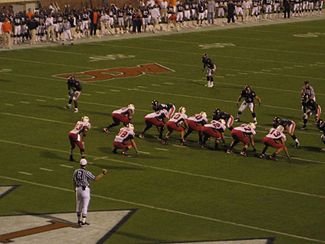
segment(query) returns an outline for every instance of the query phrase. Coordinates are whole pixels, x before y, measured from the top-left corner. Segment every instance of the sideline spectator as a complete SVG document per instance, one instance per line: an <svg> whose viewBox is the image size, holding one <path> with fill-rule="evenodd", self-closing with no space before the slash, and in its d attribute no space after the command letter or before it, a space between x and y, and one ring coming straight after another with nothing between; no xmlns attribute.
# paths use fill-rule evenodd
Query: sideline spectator
<svg viewBox="0 0 325 244"><path fill-rule="evenodd" d="M11 36L12 32L12 25L9 20L8 18L5 18L4 22L2 24L2 30L4 38L4 46L10 49L12 48L12 40Z"/></svg>

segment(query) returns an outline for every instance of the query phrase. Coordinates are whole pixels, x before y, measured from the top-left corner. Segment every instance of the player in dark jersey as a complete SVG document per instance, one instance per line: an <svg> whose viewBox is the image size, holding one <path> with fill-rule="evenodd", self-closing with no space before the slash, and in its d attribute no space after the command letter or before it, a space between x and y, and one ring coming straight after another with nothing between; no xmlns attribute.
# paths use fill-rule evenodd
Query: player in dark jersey
<svg viewBox="0 0 325 244"><path fill-rule="evenodd" d="M213 113L212 119L218 121L222 119L225 120L227 128L231 131L233 129L234 117L230 114L226 112L222 111L221 110L217 108Z"/></svg>
<svg viewBox="0 0 325 244"><path fill-rule="evenodd" d="M289 132L288 133L292 138L295 142L295 146L298 147L300 146L300 143L294 132L295 132L296 124L293 120L291 120L283 118L278 117L274 117L273 122L273 127L276 128L280 125L283 126L285 132Z"/></svg>
<svg viewBox="0 0 325 244"><path fill-rule="evenodd" d="M206 53L201 58L203 65L203 72L206 68L206 76L207 82L208 82L206 86L210 88L212 88L214 86L213 81L214 81L213 76L216 70L216 66L211 59L211 57L210 59Z"/></svg>
<svg viewBox="0 0 325 244"><path fill-rule="evenodd" d="M305 129L307 125L308 118L313 115L315 116L315 122L317 123L320 119L321 113L321 109L320 105L317 104L315 100L311 99L308 95L305 95L302 101L303 119L303 125L302 129Z"/></svg>
<svg viewBox="0 0 325 244"><path fill-rule="evenodd" d="M152 109L155 111L166 110L168 112L166 117L169 119L172 117L175 112L176 108L174 104L170 103L162 104L158 102L160 101L154 100L152 102Z"/></svg>
<svg viewBox="0 0 325 244"><path fill-rule="evenodd" d="M236 120L234 121L239 122L240 120L240 116L244 110L245 110L248 106L250 110L255 124L257 124L257 120L255 110L255 98L258 102L260 106L261 102L261 100L251 88L251 86L250 85L246 85L244 89L242 90L241 94L238 98L237 103L237 107L242 98L244 100L240 106L237 113Z"/></svg>
<svg viewBox="0 0 325 244"><path fill-rule="evenodd" d="M78 100L81 94L82 88L80 81L76 80L74 75L71 75L68 79L67 81L68 93L69 98L68 103L65 108L70 109L71 109L72 105L72 101L74 104L74 112L77 113L78 111Z"/></svg>
<svg viewBox="0 0 325 244"><path fill-rule="evenodd" d="M322 132L321 139L324 144L325 144L325 121L321 119L320 119L317 124L317 128ZM325 148L320 149L323 151L325 151Z"/></svg>

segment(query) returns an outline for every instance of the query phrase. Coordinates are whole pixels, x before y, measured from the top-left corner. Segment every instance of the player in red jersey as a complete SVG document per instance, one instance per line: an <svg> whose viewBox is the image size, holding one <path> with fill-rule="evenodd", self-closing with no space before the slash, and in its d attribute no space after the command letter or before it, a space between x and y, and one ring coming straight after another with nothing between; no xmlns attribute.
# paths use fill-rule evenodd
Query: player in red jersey
<svg viewBox="0 0 325 244"><path fill-rule="evenodd" d="M231 131L231 135L233 139L228 150L227 149L227 153L232 153L232 151L235 145L236 145L240 142L244 144L244 146L240 154L243 156L247 156L247 150L250 145L252 145L254 151L256 151L255 147L254 136L256 133L255 131L256 127L254 123L251 123L247 124L242 124L241 126L237 127L236 127Z"/></svg>
<svg viewBox="0 0 325 244"><path fill-rule="evenodd" d="M276 155L277 155L282 151L284 150L289 160L290 160L290 157L286 146L285 145L286 137L283 132L284 131L284 127L281 125L279 125L276 129L274 128L270 129L269 133L262 139L264 140L262 140L265 146L260 156L260 158L265 158L267 157L266 154L265 154L269 146L270 147L276 148L276 151L269 157L267 158L274 160L276 159Z"/></svg>
<svg viewBox="0 0 325 244"><path fill-rule="evenodd" d="M111 128L117 126L122 122L125 125L129 124L131 121L135 112L135 107L133 104L129 104L127 107L123 107L117 110L112 111L112 115L113 123L103 129L104 133L108 133Z"/></svg>
<svg viewBox="0 0 325 244"><path fill-rule="evenodd" d="M73 151L77 145L80 150L81 157L85 156L84 155L85 147L83 139L86 135L86 133L90 130L91 126L90 122L89 121L89 117L85 116L83 116L80 121L78 121L75 125L74 129L70 131L68 135L71 147L70 152L70 158L69 156L70 161L74 161L73 155Z"/></svg>
<svg viewBox="0 0 325 244"><path fill-rule="evenodd" d="M163 109L164 110L159 110L155 112L147 114L144 118L146 125L145 129L139 134L139 138L144 138L144 136L145 132L151 128L152 126L156 126L156 127L159 132L159 139L162 139L163 130L164 130L165 123L164 119L167 118L168 112L167 110Z"/></svg>
<svg viewBox="0 0 325 244"><path fill-rule="evenodd" d="M186 122L187 116L185 113L186 113L186 108L184 107L180 107L179 110L179 112L175 113L173 116L166 124L168 131L163 142L165 144L167 144L167 142L170 136L173 131L177 131L180 132L181 138L181 144L184 145L185 141L184 139L185 129L188 127Z"/></svg>
<svg viewBox="0 0 325 244"><path fill-rule="evenodd" d="M226 121L222 119L220 121L212 120L209 124L205 124L202 129L203 139L202 146L205 147L206 145L207 140L211 137L215 138L215 147L213 148L217 149L220 141L222 141L225 146L224 133L225 129L226 131Z"/></svg>
<svg viewBox="0 0 325 244"><path fill-rule="evenodd" d="M208 121L206 112L203 111L199 113L189 117L186 121L188 125L188 129L184 137L185 140L193 131L197 131L199 135L199 144L202 144L202 129L205 124L207 124Z"/></svg>
<svg viewBox="0 0 325 244"><path fill-rule="evenodd" d="M127 151L133 147L135 150L137 154L138 152L137 146L134 139L135 136L133 124L129 124L126 126L121 128L119 132L115 137L113 144L113 153L117 153L118 148L119 149L122 149L122 153L123 155L127 155Z"/></svg>

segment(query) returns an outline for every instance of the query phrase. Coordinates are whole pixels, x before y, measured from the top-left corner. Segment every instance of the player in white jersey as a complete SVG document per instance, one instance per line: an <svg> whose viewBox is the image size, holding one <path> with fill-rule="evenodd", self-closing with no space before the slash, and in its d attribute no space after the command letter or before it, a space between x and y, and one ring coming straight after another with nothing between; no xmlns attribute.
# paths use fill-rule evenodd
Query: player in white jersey
<svg viewBox="0 0 325 244"><path fill-rule="evenodd" d="M227 149L227 153L232 153L233 148L240 142L244 144L244 146L240 154L243 156L247 156L247 150L250 145L252 145L254 153L256 151L255 147L254 136L256 133L255 131L256 127L254 123L250 123L248 124L242 124L241 126L237 127L236 127L231 131L231 135L233 139L228 150Z"/></svg>
<svg viewBox="0 0 325 244"><path fill-rule="evenodd" d="M277 155L282 151L284 150L289 160L290 160L290 157L286 146L285 145L286 137L284 133L283 134L284 128L282 125L280 125L276 128L271 128L268 134L262 140L265 146L260 156L260 158L266 158L266 157L270 159L275 160L276 156ZM276 151L269 157L265 156L267 155L265 154L269 146L270 147L276 148Z"/></svg>
<svg viewBox="0 0 325 244"><path fill-rule="evenodd" d="M113 144L113 153L117 153L118 148L119 149L122 149L122 154L128 156L127 151L133 147L135 150L137 154L138 152L137 146L134 139L135 136L133 124L128 124L128 125L120 129L119 133L116 135Z"/></svg>
<svg viewBox="0 0 325 244"><path fill-rule="evenodd" d="M122 122L124 125L125 126L130 123L132 119L135 112L135 107L133 104L129 104L127 107L123 107L119 109L113 111L112 114L113 123L103 129L104 133L108 133L111 128L117 126Z"/></svg>
<svg viewBox="0 0 325 244"><path fill-rule="evenodd" d="M166 124L168 131L163 141L161 141L165 144L167 144L167 142L170 136L173 131L177 131L180 132L181 139L181 143L183 146L185 142L184 138L185 130L188 126L186 121L187 117L186 112L186 108L184 107L180 107L179 110L179 112L175 113L172 117Z"/></svg>
<svg viewBox="0 0 325 244"><path fill-rule="evenodd" d="M69 132L69 134L68 134L71 147L70 152L70 161L74 161L73 155L73 151L77 145L80 150L81 157L83 157L85 151L85 147L83 139L86 135L86 133L90 130L91 126L90 122L89 121L89 117L85 116L83 116L80 121L78 121L75 125L74 129Z"/></svg>
<svg viewBox="0 0 325 244"><path fill-rule="evenodd" d="M188 129L184 137L185 140L193 131L197 131L199 136L199 144L202 144L202 130L204 125L208 123L208 121L206 112L202 111L199 113L189 117L186 121L188 125Z"/></svg>
<svg viewBox="0 0 325 244"><path fill-rule="evenodd" d="M107 174L107 170L106 169L102 169L102 173L96 176L95 176L89 171L85 169L88 162L84 157L80 161L80 168L75 170L73 174L73 184L76 195L76 212L79 226L80 225L88 225L90 224L86 221L90 199L90 191L89 184L90 186L90 181L99 181L103 176Z"/></svg>
<svg viewBox="0 0 325 244"><path fill-rule="evenodd" d="M144 118L146 125L145 129L139 134L139 138L144 138L144 136L145 132L151 128L152 126L156 126L156 127L159 132L159 139L162 139L163 130L164 130L165 123L164 119L167 118L168 114L168 111L164 109L156 111L155 112L147 114Z"/></svg>
<svg viewBox="0 0 325 244"><path fill-rule="evenodd" d="M203 139L203 141L202 146L205 147L206 145L207 140L211 137L215 138L215 144L214 149L217 149L220 142L221 140L223 143L225 147L224 132L226 129L226 121L222 119L220 121L214 120L212 120L209 124L205 124L202 129Z"/></svg>

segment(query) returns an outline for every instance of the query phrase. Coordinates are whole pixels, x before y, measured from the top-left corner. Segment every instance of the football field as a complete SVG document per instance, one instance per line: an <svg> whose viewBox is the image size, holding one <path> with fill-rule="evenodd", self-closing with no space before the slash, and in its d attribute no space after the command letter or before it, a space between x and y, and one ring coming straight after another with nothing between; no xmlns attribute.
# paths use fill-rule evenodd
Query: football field
<svg viewBox="0 0 325 244"><path fill-rule="evenodd" d="M166 243L229 240L241 240L266 239L271 243L325 243L325 154L320 150L324 145L320 139L321 134L311 118L305 130L301 130L302 116L300 101L300 91L304 81L308 79L316 91L317 103L325 108L325 19L305 22L217 30L86 43L70 46L56 46L0 52L0 187L16 186L0 197L0 243L7 240L3 234L23 230L19 226L8 228L1 223L2 217L45 214L50 215L75 212L75 197L72 185L72 173L80 165L76 162L69 162L69 148L68 133L74 126L75 122L85 115L89 116L92 127L85 139L87 159L92 163L86 168L97 175L104 167L110 171L102 180L91 185L92 196L88 218L90 225L76 230L75 235L105 229L104 235L93 234L91 242L81 239L69 243ZM263 147L261 141L272 125L273 116L278 116L294 120L297 125L296 134L301 143L301 148L295 148L291 137L287 135L287 144L292 160L288 161L283 155L276 161L257 159L249 148L248 157L239 156L241 146L237 146L234 154L229 155L222 150L214 150L212 141L208 142L209 148L202 149L197 143L198 135L192 132L185 146L179 146L179 135L174 132L168 145L162 145L156 138L158 133L155 128L150 129L144 139L135 139L141 153L137 155L131 150L131 157L112 153L112 142L119 128L114 128L108 136L101 129L111 123L111 112L130 103L136 106L133 120L136 133L141 132L145 126L143 116L151 112L151 101L155 99L163 103L173 103L178 107L185 106L189 116L205 110L210 119L214 109L219 108L236 116L237 110L236 101L245 84L250 84L263 103L256 109L258 122L255 140L259 153ZM66 76L73 73L82 81L83 91L79 100L79 113L64 109L67 102ZM214 88L206 88L205 74L202 70L201 55L206 52L217 65ZM103 224L106 211L130 210L130 212L109 229ZM251 114L246 110L241 117L243 122L252 122ZM29 234L30 243L45 243L37 240L37 234ZM21 233L11 241L24 240L27 236ZM230 143L230 132L226 131L226 143ZM47 243L68 243L53 239ZM42 233L45 237L54 234L49 232ZM63 235L73 228L68 227ZM77 149L74 157L79 158ZM95 215L96 210L104 213Z"/></svg>

